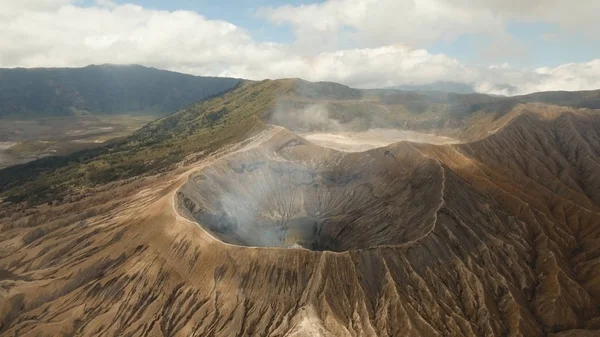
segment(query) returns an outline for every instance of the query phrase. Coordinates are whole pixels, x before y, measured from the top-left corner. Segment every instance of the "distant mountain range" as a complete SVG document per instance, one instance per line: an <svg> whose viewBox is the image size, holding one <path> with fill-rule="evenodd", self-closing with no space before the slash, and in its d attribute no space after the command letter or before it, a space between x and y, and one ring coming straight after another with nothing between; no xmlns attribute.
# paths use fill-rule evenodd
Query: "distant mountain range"
<svg viewBox="0 0 600 337"><path fill-rule="evenodd" d="M466 94L469 93L475 93L475 91L471 85L456 82L444 81L438 81L433 83L423 84L407 84L395 86L389 88L404 91L436 91L458 93Z"/></svg>
<svg viewBox="0 0 600 337"><path fill-rule="evenodd" d="M137 113L162 115L175 111L188 105L232 88L239 83L240 79L195 76L136 65L121 66L111 65L92 65L82 68L72 68L0 69L0 117L20 118L66 116L80 113L99 114Z"/></svg>
<svg viewBox="0 0 600 337"><path fill-rule="evenodd" d="M388 89L392 89L404 91L436 92L443 92L465 94L476 93L475 85L449 81L436 81L436 82L424 84L407 84L391 87ZM515 95L518 93L518 89L514 86L509 84L497 84L493 88L499 92L503 92L509 95Z"/></svg>

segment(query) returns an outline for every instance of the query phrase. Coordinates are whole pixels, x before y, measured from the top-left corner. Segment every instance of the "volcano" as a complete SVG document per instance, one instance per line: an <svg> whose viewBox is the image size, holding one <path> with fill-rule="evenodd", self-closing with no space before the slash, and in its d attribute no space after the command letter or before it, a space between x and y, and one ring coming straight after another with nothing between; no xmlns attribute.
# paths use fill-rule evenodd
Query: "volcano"
<svg viewBox="0 0 600 337"><path fill-rule="evenodd" d="M400 143L359 153L345 153L317 146L285 130L281 130L278 134L260 147L237 153L222 159L191 177L178 194L179 200L189 217L194 219L212 234L226 242L246 246L269 247L302 247L312 250L344 251L390 245L400 245L417 240L431 230L437 210L443 201L443 170L438 162L424 156L409 143Z"/></svg>
<svg viewBox="0 0 600 337"><path fill-rule="evenodd" d="M331 83L282 80L244 83L231 91L153 122L125 141L63 160L50 158L1 172L0 253L0 334L8 336L474 336L598 336L600 321L600 112L585 105L595 93L560 93L560 101L551 93L511 98L453 94L443 98L411 93L411 104L404 104L405 94L392 91L362 91ZM306 120L324 107L328 115ZM409 110L418 103L419 111Z"/></svg>

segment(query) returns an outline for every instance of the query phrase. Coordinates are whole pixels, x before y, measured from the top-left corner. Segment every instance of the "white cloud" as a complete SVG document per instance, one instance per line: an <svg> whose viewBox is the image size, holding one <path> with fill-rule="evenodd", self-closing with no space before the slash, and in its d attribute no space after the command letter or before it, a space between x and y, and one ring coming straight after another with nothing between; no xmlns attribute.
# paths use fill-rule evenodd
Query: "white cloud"
<svg viewBox="0 0 600 337"><path fill-rule="evenodd" d="M263 8L259 13L275 24L288 24L294 27L299 41L310 41L316 37L329 36L331 41L337 41L337 35L345 30L353 31L351 42L345 42L366 46L397 43L419 47L435 41L455 38L463 34L485 34L492 39L506 39L505 27L508 23L518 21L532 21L558 25L562 28L575 30L596 39L600 38L595 32L600 31L600 21L596 18L600 10L600 0L579 0L575 2L571 0L484 0L480 1L460 0L328 0L323 3L298 6L284 6L273 8Z"/></svg>
<svg viewBox="0 0 600 337"><path fill-rule="evenodd" d="M563 28L568 28L577 30L583 33L588 33L590 29L594 28L596 33L600 28L600 23L597 19L597 14L600 10L600 2L596 0L579 0L575 1L569 0L486 0L479 1L460 0L436 0L442 1L454 6L459 6L462 8L471 8L477 10L481 10L495 13L508 19L519 19L557 24ZM593 34L597 40L597 34Z"/></svg>
<svg viewBox="0 0 600 337"><path fill-rule="evenodd" d="M443 0L330 0L320 4L297 6L284 6L276 8L263 8L259 13L275 24L289 24L293 26L300 43L309 42L317 38L329 37L329 42L337 42L338 34L344 31L347 38L343 45L375 46L398 43L415 47L442 39L452 39L462 34L471 32L484 33L502 33L503 22L493 12L452 5Z"/></svg>
<svg viewBox="0 0 600 337"><path fill-rule="evenodd" d="M290 57L271 66L253 70L232 68L232 75L254 78L300 77L313 81L325 80L343 83L351 86L363 88L377 88L408 84L424 84L439 81L450 81L470 84L479 92L504 95L524 94L538 91L561 90L577 90L600 89L600 59L584 63L574 63L552 68L543 68L532 70L514 68L506 63L485 67L467 66L443 54L433 54L423 50L415 50L400 46L385 46L385 47L324 52L312 57Z"/></svg>
<svg viewBox="0 0 600 337"><path fill-rule="evenodd" d="M66 4L73 3L73 0L57 0L53 1L43 0L22 0L16 1L4 0L0 2L0 13L7 14L12 14L20 12L25 10L29 11L42 12L54 10L63 6Z"/></svg>
<svg viewBox="0 0 600 337"><path fill-rule="evenodd" d="M506 64L500 67L483 67L462 64L448 55L431 53L422 48L413 46L425 41L451 37L476 29L484 20L490 33L501 28L500 14L486 14L484 9L469 10L449 2L463 0L381 1L374 7L369 0L356 1L340 0L300 8L288 7L264 11L263 14L278 22L291 22L307 32L306 39L290 45L255 41L247 31L228 22L208 19L192 11L157 11L134 5L119 5L107 0L99 0L86 8L78 1L23 0L19 1L0 0L0 67L78 66L107 63L126 64L140 64L201 75L233 76L254 79L290 77L299 77L315 81L322 80L335 81L357 87L370 88L414 83L421 84L437 81L454 81L471 84L483 92L515 94L543 90L567 89L572 90L600 88L600 60L551 68L532 70L515 69ZM335 41L334 45L308 45L312 41ZM339 36L332 40L326 37L329 32L338 32ZM369 43L357 43L363 38Z"/></svg>
<svg viewBox="0 0 600 337"><path fill-rule="evenodd" d="M507 95L524 94L541 91L548 91L565 90L570 91L600 89L600 59L596 59L588 62L567 64L555 67L547 67L531 70L515 69L506 64L498 66L491 66L485 69L481 69L474 87L478 91L485 93ZM503 87L506 84L515 88Z"/></svg>
<svg viewBox="0 0 600 337"><path fill-rule="evenodd" d="M5 66L79 66L94 63L139 63L161 67L169 67L190 65L205 66L205 70L213 74L218 74L228 64L243 60L250 64L270 59L272 46L254 42L247 32L225 21L208 20L196 13L189 11L180 11L172 12L149 10L136 5L106 6L81 7L64 2L61 6L41 6L32 11L21 4L11 7L3 3L4 8L14 13L4 20L0 21L0 51L0 65Z"/></svg>
<svg viewBox="0 0 600 337"><path fill-rule="evenodd" d="M316 56L305 61L305 67L304 76L311 80L325 79L345 83L352 86L374 88L411 83L420 84L432 82L438 80L451 80L466 82L475 81L475 75L472 71L455 60L443 54L431 54L425 50L411 49L401 46L386 46L377 48L344 50L321 53Z"/></svg>

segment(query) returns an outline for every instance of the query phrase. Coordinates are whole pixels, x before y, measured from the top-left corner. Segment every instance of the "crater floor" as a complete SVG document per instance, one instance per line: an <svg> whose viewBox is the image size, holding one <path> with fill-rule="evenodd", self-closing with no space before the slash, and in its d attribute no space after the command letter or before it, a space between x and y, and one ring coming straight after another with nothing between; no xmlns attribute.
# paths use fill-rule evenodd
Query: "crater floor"
<svg viewBox="0 0 600 337"><path fill-rule="evenodd" d="M452 138L431 134L422 133L409 130L385 129L370 129L366 131L356 132L323 132L302 134L302 136L315 144L345 152L359 152L385 146L402 141L406 141L435 144L444 144L457 143L458 141Z"/></svg>

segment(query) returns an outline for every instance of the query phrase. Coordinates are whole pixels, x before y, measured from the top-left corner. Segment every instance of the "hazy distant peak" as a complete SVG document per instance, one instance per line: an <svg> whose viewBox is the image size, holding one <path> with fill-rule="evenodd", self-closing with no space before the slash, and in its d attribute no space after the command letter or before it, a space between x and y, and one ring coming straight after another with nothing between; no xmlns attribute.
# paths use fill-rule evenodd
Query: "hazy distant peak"
<svg viewBox="0 0 600 337"><path fill-rule="evenodd" d="M390 88L404 91L436 91L458 93L474 93L475 91L472 85L457 82L445 81L438 81L433 83L423 84L407 84L396 86Z"/></svg>

